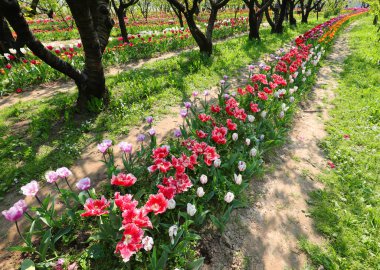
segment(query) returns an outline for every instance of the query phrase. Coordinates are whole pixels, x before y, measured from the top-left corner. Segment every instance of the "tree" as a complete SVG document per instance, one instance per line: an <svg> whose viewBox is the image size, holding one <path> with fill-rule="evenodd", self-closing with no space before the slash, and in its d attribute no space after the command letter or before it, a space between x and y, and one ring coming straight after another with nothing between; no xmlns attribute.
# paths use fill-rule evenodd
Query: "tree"
<svg viewBox="0 0 380 270"><path fill-rule="evenodd" d="M263 15L265 10L269 8L269 7L273 1L274 0L261 0L264 1L260 4L258 0L243 0L244 2L247 6L249 10L249 39L251 40L255 39L260 40L260 38L259 29L262 21Z"/></svg>
<svg viewBox="0 0 380 270"><path fill-rule="evenodd" d="M271 27L271 33L283 33L283 24L285 17L286 9L288 1L289 0L277 0L277 1L274 5L272 4L270 5L272 12L273 10L274 15L273 19L271 18L269 13L269 9L266 9L265 12L266 18Z"/></svg>
<svg viewBox="0 0 380 270"><path fill-rule="evenodd" d="M102 56L107 44L113 24L109 10L109 0L66 0L76 24L80 35L84 50L85 62L84 70L80 71L75 68L52 53L35 37L29 28L28 24L24 17L19 4L17 0L0 0L0 9L7 20L16 33L18 38L22 42L38 57L53 68L61 72L75 81L78 88L77 108L83 112L94 98L101 100L108 105L109 97L109 93L105 83L104 69L102 63Z"/></svg>
<svg viewBox="0 0 380 270"><path fill-rule="evenodd" d="M178 9L171 3L169 3L171 8L174 12L178 19L180 24L180 27L184 27L183 16L183 15L182 11Z"/></svg>
<svg viewBox="0 0 380 270"><path fill-rule="evenodd" d="M299 2L299 0L297 1L293 0L289 0L289 7L288 11L289 19L289 24L293 26L296 26L297 24L297 22L294 16L294 10L296 6Z"/></svg>
<svg viewBox="0 0 380 270"><path fill-rule="evenodd" d="M140 0L129 0L125 1L123 0L119 0L119 5L116 4L115 0L111 0L112 5L116 14L118 18L119 25L122 37L124 42L129 42L127 28L126 30L126 25L124 20L125 14L126 9L131 6L137 3Z"/></svg>
<svg viewBox="0 0 380 270"><path fill-rule="evenodd" d="M306 0L300 0L301 12L302 17L301 22L303 23L307 23L308 21L308 17L311 11L315 9L321 5L322 4L322 0L307 0L306 4L305 1Z"/></svg>
<svg viewBox="0 0 380 270"><path fill-rule="evenodd" d="M0 10L0 54L2 54L9 53L9 49L19 49L19 47L17 43L12 34L12 32L10 28L9 27L8 23L3 15Z"/></svg>
<svg viewBox="0 0 380 270"><path fill-rule="evenodd" d="M151 8L152 1L150 0L142 0L138 2L138 5L140 9L141 13L145 19L145 21L147 21L150 8Z"/></svg>
<svg viewBox="0 0 380 270"><path fill-rule="evenodd" d="M212 35L214 27L215 22L217 17L218 10L225 6L230 0L209 0L210 8L210 13L206 30L205 34L200 30L195 21L195 15L198 15L200 10L200 5L203 0L193 0L189 4L190 0L166 0L170 3L179 11L183 13L187 23L187 24L191 33L199 47L201 53L210 56L212 53L213 46L212 41Z"/></svg>

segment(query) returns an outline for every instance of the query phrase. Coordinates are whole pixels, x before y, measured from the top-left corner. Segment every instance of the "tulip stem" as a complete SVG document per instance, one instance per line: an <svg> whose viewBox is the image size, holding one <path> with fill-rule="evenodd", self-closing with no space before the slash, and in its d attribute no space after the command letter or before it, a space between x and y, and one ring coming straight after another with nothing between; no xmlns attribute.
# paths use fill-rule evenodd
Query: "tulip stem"
<svg viewBox="0 0 380 270"><path fill-rule="evenodd" d="M42 202L41 201L36 194L35 197L41 206L43 206Z"/></svg>
<svg viewBox="0 0 380 270"><path fill-rule="evenodd" d="M65 178L66 184L67 184L69 188L73 193L73 191L66 177Z"/></svg>
<svg viewBox="0 0 380 270"><path fill-rule="evenodd" d="M89 196L89 198L91 198L91 194L90 194L89 190L86 190Z"/></svg>
<svg viewBox="0 0 380 270"><path fill-rule="evenodd" d="M57 188L57 190L60 191L58 192L62 194L62 193L57 183L55 181L55 184Z"/></svg>
<svg viewBox="0 0 380 270"><path fill-rule="evenodd" d="M26 214L31 220L35 220L34 219L29 213L25 211L24 214Z"/></svg>
<svg viewBox="0 0 380 270"><path fill-rule="evenodd" d="M18 233L25 243L27 243L27 242L21 233L18 225L17 221L15 221L16 225L16 226Z"/></svg>

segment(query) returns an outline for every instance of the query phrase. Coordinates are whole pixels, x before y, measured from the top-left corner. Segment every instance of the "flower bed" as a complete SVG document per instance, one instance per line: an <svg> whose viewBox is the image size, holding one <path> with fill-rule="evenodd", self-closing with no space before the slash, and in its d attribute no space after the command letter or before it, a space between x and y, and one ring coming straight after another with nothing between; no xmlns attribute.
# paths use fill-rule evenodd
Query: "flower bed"
<svg viewBox="0 0 380 270"><path fill-rule="evenodd" d="M312 85L319 61L332 42L319 44L321 37L337 25L342 26L341 21L362 12L335 18L312 29L296 39L292 48L287 52L279 50L269 63L263 63L258 66L249 66L250 82L242 88L230 89L227 75L220 82L220 92L215 100L206 92L201 95L195 92L180 112L184 122L165 145L157 145L152 116L146 119L149 126L148 134L138 135L139 148L133 151L131 143L123 142L117 144L122 153L122 169L116 165L112 149L112 141L106 140L98 145L98 149L103 155L109 179L104 185L98 195L93 187L89 178L81 179L76 186L80 193L74 192L67 182L68 189L59 189L56 183L71 177L69 169L63 168L46 174L47 181L56 186L60 200L67 206L59 217L54 209L54 197L48 197L42 200L38 197L38 184L34 181L23 187L22 192L27 196L34 196L40 205L32 209L34 214L27 213L25 202L21 201L2 214L8 219L17 223L24 213L31 222L31 227L23 236L27 246L12 249L36 254L39 267L62 269L63 265L80 266L84 269L96 269L128 267L132 269L199 269L203 261L196 252L197 232L208 219L222 232L233 208L245 206L242 194L252 177L261 171L263 153L283 142L297 103ZM70 250L84 236L80 250ZM33 243L32 236L42 240Z"/></svg>
<svg viewBox="0 0 380 270"><path fill-rule="evenodd" d="M113 66L117 64L123 64L133 60L148 58L157 54L188 47L196 44L188 29L172 28L168 28L161 31L145 31L135 35L130 35L130 43L124 43L121 38L111 38L106 51L103 56L103 63L105 67ZM28 86L65 77L63 74L55 70L37 58L27 49L22 48L23 57L17 57L16 50L11 49L11 54L5 54L0 61L0 65L4 67L0 69L0 78L2 82L0 85L0 96L8 92L22 92ZM84 64L83 51L80 43L56 46L47 45L46 47L64 60L72 64L75 68L82 69ZM241 17L236 19L230 19L217 22L215 28L213 36L216 39L224 38L247 31L248 27L247 22L247 18Z"/></svg>

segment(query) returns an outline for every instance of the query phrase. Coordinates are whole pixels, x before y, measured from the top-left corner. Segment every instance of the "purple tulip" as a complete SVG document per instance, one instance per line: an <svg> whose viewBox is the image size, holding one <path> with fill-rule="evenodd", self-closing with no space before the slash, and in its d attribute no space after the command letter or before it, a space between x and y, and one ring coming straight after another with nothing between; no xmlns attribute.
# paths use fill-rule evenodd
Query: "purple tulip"
<svg viewBox="0 0 380 270"><path fill-rule="evenodd" d="M125 153L131 153L132 151L132 144L125 142L120 142L119 145L120 150Z"/></svg>
<svg viewBox="0 0 380 270"><path fill-rule="evenodd" d="M34 180L29 183L21 187L21 190L24 195L29 196L35 196L39 190L39 185L37 181Z"/></svg>
<svg viewBox="0 0 380 270"><path fill-rule="evenodd" d="M154 136L156 133L156 131L152 128L148 130L148 134L151 136Z"/></svg>
<svg viewBox="0 0 380 270"><path fill-rule="evenodd" d="M222 86L225 85L225 80L220 80L220 83Z"/></svg>
<svg viewBox="0 0 380 270"><path fill-rule="evenodd" d="M27 205L25 201L25 200L22 199L18 201L12 206L20 208L24 213L27 209Z"/></svg>
<svg viewBox="0 0 380 270"><path fill-rule="evenodd" d="M16 206L12 206L10 209L2 211L2 215L9 221L14 222L18 221L23 215L24 212L22 208Z"/></svg>
<svg viewBox="0 0 380 270"><path fill-rule="evenodd" d="M204 91L204 95L205 97L209 96L209 91L207 90Z"/></svg>
<svg viewBox="0 0 380 270"><path fill-rule="evenodd" d="M139 142L143 142L145 139L145 135L143 134L139 134L137 137L137 141Z"/></svg>
<svg viewBox="0 0 380 270"><path fill-rule="evenodd" d="M84 178L80 180L76 183L76 186L79 190L84 191L89 189L91 185L91 181L90 178L86 177L87 178Z"/></svg>
<svg viewBox="0 0 380 270"><path fill-rule="evenodd" d="M113 146L112 145L112 140L106 139L101 142L109 147Z"/></svg>
<svg viewBox="0 0 380 270"><path fill-rule="evenodd" d="M180 114L182 118L186 118L188 114L188 111L183 109L180 111Z"/></svg>
<svg viewBox="0 0 380 270"><path fill-rule="evenodd" d="M228 77L227 75L224 75L223 78L225 81L229 78Z"/></svg>
<svg viewBox="0 0 380 270"><path fill-rule="evenodd" d="M150 124L153 122L153 117L152 116L148 116L147 118L146 116L146 121L149 125Z"/></svg>
<svg viewBox="0 0 380 270"><path fill-rule="evenodd" d="M174 131L174 135L177 139L178 138L182 136L182 133L180 129L175 129Z"/></svg>
<svg viewBox="0 0 380 270"><path fill-rule="evenodd" d="M197 97L199 93L196 91L195 90L192 94L193 97Z"/></svg>
<svg viewBox="0 0 380 270"><path fill-rule="evenodd" d="M184 102L184 105L186 108L187 109L191 108L191 104L192 106L191 102Z"/></svg>

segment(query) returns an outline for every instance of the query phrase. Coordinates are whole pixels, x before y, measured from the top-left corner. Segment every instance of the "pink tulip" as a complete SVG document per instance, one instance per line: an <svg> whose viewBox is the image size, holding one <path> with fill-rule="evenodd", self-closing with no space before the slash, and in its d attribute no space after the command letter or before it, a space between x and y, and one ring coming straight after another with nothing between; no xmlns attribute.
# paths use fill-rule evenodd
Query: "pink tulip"
<svg viewBox="0 0 380 270"><path fill-rule="evenodd" d="M54 183L58 181L59 177L58 173L54 171L49 171L45 173L45 177L48 183Z"/></svg>
<svg viewBox="0 0 380 270"><path fill-rule="evenodd" d="M35 196L39 190L39 185L37 181L34 180L29 183L21 187L21 190L24 195L29 196Z"/></svg>
<svg viewBox="0 0 380 270"><path fill-rule="evenodd" d="M66 178L72 175L72 173L68 168L64 167L60 168L59 167L56 171L57 175L61 178Z"/></svg>
<svg viewBox="0 0 380 270"><path fill-rule="evenodd" d="M17 221L21 218L24 212L21 207L13 206L8 210L6 210L2 211L2 215L8 220L12 222L16 222Z"/></svg>

